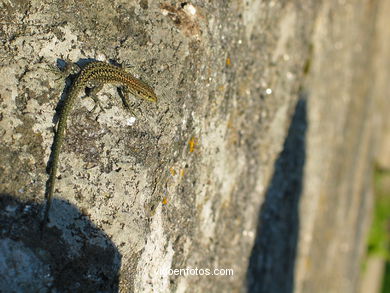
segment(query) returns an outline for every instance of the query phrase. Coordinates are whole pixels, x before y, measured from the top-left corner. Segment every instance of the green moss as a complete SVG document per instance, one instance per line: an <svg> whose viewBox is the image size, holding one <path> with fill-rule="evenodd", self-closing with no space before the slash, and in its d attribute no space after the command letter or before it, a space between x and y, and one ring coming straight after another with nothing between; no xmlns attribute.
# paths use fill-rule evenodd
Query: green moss
<svg viewBox="0 0 390 293"><path fill-rule="evenodd" d="M384 259L386 262L382 285L382 293L390 293L390 171L384 171L376 169L374 173L374 186L375 198L372 224L369 235L368 242L367 258L374 256L378 256Z"/></svg>
<svg viewBox="0 0 390 293"><path fill-rule="evenodd" d="M390 261L390 191L390 172L386 172L378 170L376 170L374 179L375 183L374 187L375 191L375 198L372 227L369 234L368 245L368 256L374 255L383 257L388 261Z"/></svg>
<svg viewBox="0 0 390 293"><path fill-rule="evenodd" d="M390 262L388 261L387 261L385 269L384 278L383 276L382 291L380 292L385 293L389 293L390 291Z"/></svg>

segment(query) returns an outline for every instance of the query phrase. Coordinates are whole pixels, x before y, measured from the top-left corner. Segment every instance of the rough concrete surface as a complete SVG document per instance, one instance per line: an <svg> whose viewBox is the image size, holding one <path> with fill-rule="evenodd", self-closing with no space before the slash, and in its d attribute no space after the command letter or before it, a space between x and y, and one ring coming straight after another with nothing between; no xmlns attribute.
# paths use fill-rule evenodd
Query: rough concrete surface
<svg viewBox="0 0 390 293"><path fill-rule="evenodd" d="M389 0L274 1L270 0L222 1L125 1L121 0L51 1L0 1L0 208L0 290L14 292L354 292L359 285L359 269L371 207L371 169L374 157L381 161L380 148L389 143L388 100L388 88L390 56L387 49ZM49 223L44 229L40 227L54 127L73 78L63 79L53 66L61 68L69 61L83 65L91 60L109 61L120 64L154 88L159 98L156 105L133 99L133 114L124 109L115 87L107 85L98 95L103 108L94 110L92 99L80 97L69 118L65 141L60 156L59 174ZM199 275L207 270L217 273L214 269L232 269L233 275ZM181 274L160 274L170 269L189 269Z"/></svg>

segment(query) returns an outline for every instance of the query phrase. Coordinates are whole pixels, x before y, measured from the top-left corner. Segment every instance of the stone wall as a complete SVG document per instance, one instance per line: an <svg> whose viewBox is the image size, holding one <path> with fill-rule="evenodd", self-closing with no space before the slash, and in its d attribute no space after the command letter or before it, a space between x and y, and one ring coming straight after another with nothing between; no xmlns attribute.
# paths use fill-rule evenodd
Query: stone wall
<svg viewBox="0 0 390 293"><path fill-rule="evenodd" d="M359 285L360 260L363 254L372 201L371 180L374 158L383 163L389 156L389 75L390 61L388 19L390 1L272 1L120 1L90 0L73 2L32 0L0 3L0 62L0 162L0 247L0 290L35 291L110 292L354 292ZM93 59L121 64L156 90L158 104L132 99L132 112L125 111L116 88L107 84L98 95L102 108L93 111L94 103L81 95L69 117L65 141L60 156L59 174L49 223L44 229L40 227L54 127L71 86L72 76L64 80L53 66L63 67L69 61L84 65ZM233 276L200 276L201 269L233 269ZM162 275L160 270L191 269L199 275Z"/></svg>

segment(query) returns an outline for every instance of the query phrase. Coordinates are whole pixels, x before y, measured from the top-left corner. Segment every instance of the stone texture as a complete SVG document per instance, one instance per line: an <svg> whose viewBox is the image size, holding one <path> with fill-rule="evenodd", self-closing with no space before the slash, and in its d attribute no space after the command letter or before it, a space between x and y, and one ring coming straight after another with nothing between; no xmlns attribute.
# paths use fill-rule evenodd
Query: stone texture
<svg viewBox="0 0 390 293"><path fill-rule="evenodd" d="M390 79L390 31L389 26L388 13L390 10L390 1L380 1L378 8L378 15L375 29L377 37L374 42L375 48L375 53L373 56L373 63L374 69L372 81L372 95L376 101L376 110L377 115L374 114L376 134L376 144L378 148L376 155L376 162L379 168L386 170L390 170L390 119L388 114L390 107L390 97L389 99L390 85L389 81Z"/></svg>
<svg viewBox="0 0 390 293"><path fill-rule="evenodd" d="M54 288L59 292L153 292L355 292L359 282L359 269L371 208L371 168L375 155L378 162L385 162L388 131L388 115L389 37L386 27L390 1L259 1L103 1L32 1L1 2L0 53L0 161L1 245L7 248L0 258L0 265L19 254L23 256L23 264L31 261L32 272L15 267L9 290L19 290L28 278L35 278L34 289L45 293ZM66 141L60 156L59 178L49 224L40 234L40 219L47 177L46 170L58 112L70 86L51 67L57 63L61 67L66 59L81 64L92 59L109 60L129 66L129 70L154 87L160 100L156 105L134 99L135 124L131 113L124 110L115 87L107 86L99 94L104 111L91 112L94 104L88 99L79 99L69 119ZM160 270L194 269L233 269L234 276L163 275Z"/></svg>

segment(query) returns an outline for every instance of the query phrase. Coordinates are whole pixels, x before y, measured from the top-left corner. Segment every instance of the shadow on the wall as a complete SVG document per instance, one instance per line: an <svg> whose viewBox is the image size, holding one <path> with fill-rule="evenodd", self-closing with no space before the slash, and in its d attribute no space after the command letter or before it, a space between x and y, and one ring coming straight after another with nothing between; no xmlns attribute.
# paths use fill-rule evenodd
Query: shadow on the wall
<svg viewBox="0 0 390 293"><path fill-rule="evenodd" d="M301 99L297 104L283 149L275 164L275 170L266 194L259 216L256 237L250 258L246 281L248 292L270 292L283 293L294 292L294 273L299 227L299 202L302 190L305 159L305 142L307 126L307 118L306 99Z"/></svg>
<svg viewBox="0 0 390 293"><path fill-rule="evenodd" d="M41 206L35 203L18 201L15 197L7 194L0 194L0 292L118 292L118 278L121 261L121 257L116 247L110 240L105 233L88 220L76 207L65 201L54 199L50 216L51 223L41 232Z"/></svg>

